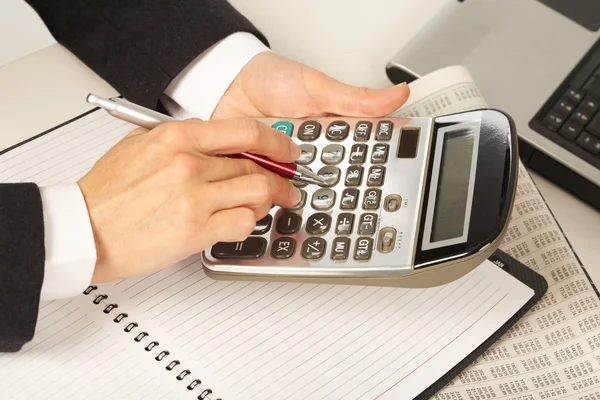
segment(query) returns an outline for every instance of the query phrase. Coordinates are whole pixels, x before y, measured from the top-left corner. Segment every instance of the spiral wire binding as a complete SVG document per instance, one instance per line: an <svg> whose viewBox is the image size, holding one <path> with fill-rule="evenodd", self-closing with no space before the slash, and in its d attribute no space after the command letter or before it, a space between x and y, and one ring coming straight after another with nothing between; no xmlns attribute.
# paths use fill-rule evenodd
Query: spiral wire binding
<svg viewBox="0 0 600 400"><path fill-rule="evenodd" d="M104 305L103 313L108 314L116 314L112 321L117 324L124 322L129 317L127 313L118 313L114 310L118 308L117 304L107 302L108 296L105 294L94 294L99 288L95 285L91 285L82 293L87 296L92 295L94 298L93 303L97 305ZM199 400L222 400L220 397L215 399L210 395L214 392L209 388L203 389L199 386L203 382L199 379L192 379L190 369L183 369L174 377L179 381L187 381L183 383L189 383L186 387L189 391L196 390L201 391L197 398ZM149 333L145 331L137 332L133 332L140 325L135 322L130 322L124 327L123 331L127 333L131 333L135 334L133 340L139 343L149 337ZM167 361L165 358L169 356L170 352L166 350L161 350L154 358L155 361L160 362ZM159 342L153 340L144 346L145 351L150 352L158 350ZM180 361L175 359L169 362L165 368L168 371L173 371L175 367L181 365Z"/></svg>

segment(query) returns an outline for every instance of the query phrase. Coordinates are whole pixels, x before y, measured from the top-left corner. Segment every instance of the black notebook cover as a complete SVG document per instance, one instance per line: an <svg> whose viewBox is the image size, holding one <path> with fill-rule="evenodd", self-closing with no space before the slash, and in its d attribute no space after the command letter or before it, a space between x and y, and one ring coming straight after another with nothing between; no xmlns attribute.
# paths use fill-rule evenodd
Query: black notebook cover
<svg viewBox="0 0 600 400"><path fill-rule="evenodd" d="M510 319L491 336L476 349L450 370L433 384L415 398L415 400L422 400L429 399L442 389L454 378L472 363L498 340L514 325L519 321L521 317L531 309L545 294L548 288L547 281L542 276L518 261L507 254L500 250L497 250L489 259L505 271L529 287L534 290L534 296Z"/></svg>

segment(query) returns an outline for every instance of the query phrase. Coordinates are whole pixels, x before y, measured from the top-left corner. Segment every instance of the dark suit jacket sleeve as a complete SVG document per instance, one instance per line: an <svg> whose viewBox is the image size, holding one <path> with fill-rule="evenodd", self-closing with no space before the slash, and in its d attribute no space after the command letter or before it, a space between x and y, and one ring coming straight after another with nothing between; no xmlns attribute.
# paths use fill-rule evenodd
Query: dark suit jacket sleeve
<svg viewBox="0 0 600 400"><path fill-rule="evenodd" d="M105 80L125 98L144 106L156 109L162 94L171 81L200 54L222 39L236 32L250 32L268 45L266 38L244 17L240 14L225 0L103 0L99 1L83 0L25 0L34 8L56 40L64 46Z"/></svg>
<svg viewBox="0 0 600 400"><path fill-rule="evenodd" d="M40 192L35 184L0 184L0 352L17 352L23 344L31 340L34 334L38 312L41 288L44 276L45 248L43 212Z"/></svg>

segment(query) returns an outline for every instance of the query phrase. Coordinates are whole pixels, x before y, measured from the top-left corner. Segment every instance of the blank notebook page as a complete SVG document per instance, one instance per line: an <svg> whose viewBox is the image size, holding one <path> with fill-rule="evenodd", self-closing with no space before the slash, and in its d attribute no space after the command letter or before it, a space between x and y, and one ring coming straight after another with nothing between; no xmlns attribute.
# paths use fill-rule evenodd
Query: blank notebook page
<svg viewBox="0 0 600 400"><path fill-rule="evenodd" d="M197 255L154 274L105 285L101 288L110 294L123 310L145 318L144 329L176 345L195 364L191 367L208 373L232 395L223 399L373 399L377 398L410 399L422 392L477 347L521 308L534 295L532 290L488 261L468 275L448 285L427 289L401 289L370 287L289 283L238 282L213 281L204 274ZM46 185L73 181L82 176L105 151L134 127L100 112L93 112L0 157L0 181L34 181Z"/></svg>

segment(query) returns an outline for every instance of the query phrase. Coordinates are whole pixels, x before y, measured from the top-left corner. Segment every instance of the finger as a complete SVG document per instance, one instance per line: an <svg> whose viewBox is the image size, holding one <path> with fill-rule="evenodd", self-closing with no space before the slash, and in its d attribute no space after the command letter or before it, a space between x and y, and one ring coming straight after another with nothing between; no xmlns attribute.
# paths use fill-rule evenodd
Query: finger
<svg viewBox="0 0 600 400"><path fill-rule="evenodd" d="M323 74L317 73L312 78L308 78L307 89L312 98L316 99L322 112L346 116L383 117L399 109L407 100L410 92L408 86L404 83L395 86L387 89L377 90L366 88L347 85L342 83Z"/></svg>
<svg viewBox="0 0 600 400"><path fill-rule="evenodd" d="M211 213L221 210L242 207L250 208L255 212L257 220L264 217L273 204L270 185L266 177L257 173L256 175L248 175L211 183L205 186L203 195L207 203L208 211Z"/></svg>
<svg viewBox="0 0 600 400"><path fill-rule="evenodd" d="M172 138L168 131L161 134L167 137L179 147L182 142L187 151L209 155L226 155L247 152L262 155L279 162L295 162L300 155L300 148L293 142L291 138L279 131L251 118L236 118L238 119L218 120L211 121L187 120L182 122L172 123Z"/></svg>
<svg viewBox="0 0 600 400"><path fill-rule="evenodd" d="M255 213L251 209L243 207L238 207L232 209L220 210L211 215L206 224L207 231L211 233L211 237L214 242L235 242L245 240L252 232L256 225Z"/></svg>

